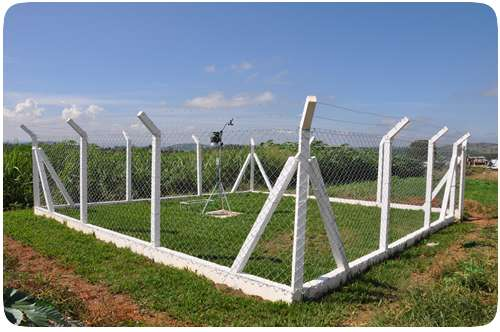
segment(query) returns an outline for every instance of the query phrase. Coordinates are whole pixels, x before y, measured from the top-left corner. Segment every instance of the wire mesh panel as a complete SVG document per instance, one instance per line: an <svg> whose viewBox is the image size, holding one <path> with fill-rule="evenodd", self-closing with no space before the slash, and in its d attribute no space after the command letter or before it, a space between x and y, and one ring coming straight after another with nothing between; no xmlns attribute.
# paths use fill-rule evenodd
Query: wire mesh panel
<svg viewBox="0 0 500 332"><path fill-rule="evenodd" d="M79 141L77 137L69 136L60 136L56 137L46 136L39 137L40 156L49 187L50 195L53 201L55 211L79 219L79 210L78 206L80 197L79 192L80 178L79 149ZM74 204L73 207L69 205L56 182L58 178ZM41 206L47 208L47 203L43 194L43 190L41 188ZM53 168L53 173L49 170ZM46 161L43 164L42 160Z"/></svg>
<svg viewBox="0 0 500 332"><path fill-rule="evenodd" d="M311 145L311 155L317 159L326 189L332 201L332 207L344 246L347 258L350 261L365 255L378 248L380 220L380 208L376 206L364 206L359 204L367 201L375 202L377 193L378 148L381 137L371 135L322 129L316 129L312 132L315 138ZM336 268L324 226L319 213L318 205L314 199L310 199L308 203L305 267L305 276L306 280L317 277ZM342 199L350 201L343 204ZM310 195L315 194L311 188Z"/></svg>
<svg viewBox="0 0 500 332"><path fill-rule="evenodd" d="M392 173L390 199L392 205L397 203L414 206L420 208L417 210L406 208L391 208L389 224L389 241L392 242L406 235L423 227L423 222L424 216L423 207L425 200L428 141L423 139L414 139L410 140L405 138L395 137L392 143Z"/></svg>
<svg viewBox="0 0 500 332"><path fill-rule="evenodd" d="M214 132L207 131L185 132L162 131L160 154L160 246L223 265L241 267L239 271L290 285L292 276L292 259L296 202L296 170L290 170L290 158L298 154L298 130L236 130L228 127L219 143L214 141ZM383 135L323 129L313 129L310 154L317 162L348 262L379 250L381 203L377 201L380 143ZM125 137L121 135L88 135L88 223L147 241L151 238L152 136L144 133ZM394 241L424 226L423 206L426 190L427 140L396 137L392 142L392 166L390 199L389 242ZM40 144L57 177L47 176L56 211L79 219L79 138L63 138L44 138ZM304 280L309 281L337 268L332 253L332 244L329 239L313 188L309 188L305 238ZM446 142L435 149L433 184L434 189L448 170L452 147ZM57 182L58 178L74 203L70 205ZM437 206L441 199L441 192L432 203Z"/></svg>
<svg viewBox="0 0 500 332"><path fill-rule="evenodd" d="M442 188L437 192L435 197L432 202L432 207L441 207L443 197L445 190L445 184L446 183L442 182L448 171L449 170L450 162L452 155L452 150L453 140L446 138L441 141L435 146L433 174L433 178L432 180L433 186L433 190L436 190L438 185L442 184L441 186ZM458 176L457 179L458 182Z"/></svg>
<svg viewBox="0 0 500 332"><path fill-rule="evenodd" d="M250 186L251 158L250 139L255 137L258 152L262 152L261 165L265 174L275 174L272 166L273 158L265 159L269 154L265 146L261 146L260 142L280 141L279 135L273 132L225 130L223 138L223 145L211 144L211 132L177 133L167 132L163 134L161 158L162 170L161 186L163 199L161 205L161 245L171 249L224 265L231 266L269 194L259 193L258 189L268 190L256 161L254 160L254 192L249 192ZM286 198L271 221L265 235L261 240L264 249L257 248L247 267L254 274L269 278L276 281L283 281L290 276L290 250L265 251L268 236L273 242L284 226L293 232L293 198ZM202 149L202 175L203 183L201 196L197 196L196 146L191 134L198 139ZM284 150L281 155L288 157L293 154L294 150ZM281 159L277 158L275 169L282 168Z"/></svg>

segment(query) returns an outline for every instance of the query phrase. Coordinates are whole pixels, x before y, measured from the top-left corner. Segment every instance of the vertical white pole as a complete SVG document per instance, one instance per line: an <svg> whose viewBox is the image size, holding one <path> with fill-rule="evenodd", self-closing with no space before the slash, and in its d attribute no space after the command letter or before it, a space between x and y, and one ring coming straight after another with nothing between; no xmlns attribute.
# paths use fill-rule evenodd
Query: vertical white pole
<svg viewBox="0 0 500 332"><path fill-rule="evenodd" d="M251 157L250 162L250 191L254 192L254 185L255 165L255 142L253 138L251 138L250 141L250 153Z"/></svg>
<svg viewBox="0 0 500 332"><path fill-rule="evenodd" d="M201 145L198 138L194 135L192 135L192 137L196 145L197 168L197 195L200 196L202 195L202 156Z"/></svg>
<svg viewBox="0 0 500 332"><path fill-rule="evenodd" d="M308 184L307 189L307 195L305 196L309 197L310 195L310 188L309 183L310 185L310 179L308 174L307 176L307 180L306 180ZM311 146L315 138L315 136L310 136L309 143L309 152L311 148Z"/></svg>
<svg viewBox="0 0 500 332"><path fill-rule="evenodd" d="M458 209L456 217L457 219L462 220L463 219L464 207L464 201L465 179L466 170L467 150L467 140L465 140L462 145L461 150L460 159L461 157L460 173L459 184L460 182L459 194Z"/></svg>
<svg viewBox="0 0 500 332"><path fill-rule="evenodd" d="M132 175L131 177L132 169L132 147L130 139L124 130L122 132L126 142L126 201L131 201L132 199Z"/></svg>
<svg viewBox="0 0 500 332"><path fill-rule="evenodd" d="M383 153L383 162L381 196L381 223L380 227L379 248L383 250L387 250L388 244L389 227L390 213L390 200L391 184L392 162L391 153L392 155L391 146L391 140L387 137L384 142Z"/></svg>
<svg viewBox="0 0 500 332"><path fill-rule="evenodd" d="M443 128L431 138L429 139L428 144L427 161L426 184L426 188L424 208L424 228L429 228L431 221L432 197L432 192L433 186L432 186L434 158L434 150L436 141L449 130L447 127L443 127Z"/></svg>
<svg viewBox="0 0 500 332"><path fill-rule="evenodd" d="M33 189L33 201L34 207L40 207L40 182L37 165L36 156L35 154L38 147L38 139L36 135L23 124L20 127L29 135L32 141L32 175L33 185L32 183Z"/></svg>
<svg viewBox="0 0 500 332"><path fill-rule="evenodd" d="M87 223L88 219L87 210L88 199L87 176L87 169L88 147L88 138L87 133L72 120L73 119L68 119L67 122L77 133L80 137L80 221L83 223Z"/></svg>
<svg viewBox="0 0 500 332"><path fill-rule="evenodd" d="M304 268L305 239L308 191L309 181L307 171L308 167L303 165L308 162L310 155L310 147L309 142L311 134L310 130L313 117L317 102L316 96L308 96L305 103L299 130L298 158L299 160L297 175L294 229L291 285L295 298L300 299L302 295Z"/></svg>
<svg viewBox="0 0 500 332"><path fill-rule="evenodd" d="M381 218L379 242L379 249L387 251L388 245L390 214L390 200L391 188L392 166L392 146L391 148L392 141L396 134L406 126L410 122L406 117L401 120L384 136L383 141L382 181L381 186Z"/></svg>
<svg viewBox="0 0 500 332"><path fill-rule="evenodd" d="M449 204L448 208L450 212L450 215L454 216L455 215L456 191L456 173L457 175L459 157L458 157L460 145L455 147L456 153L455 163L451 178L451 182L450 195Z"/></svg>
<svg viewBox="0 0 500 332"><path fill-rule="evenodd" d="M470 133L467 133L456 141L453 145L452 150L452 156L450 161L449 170L448 168L446 179L447 177L444 193L442 204L441 203L440 220L448 216L447 213L451 204L451 200L453 181L457 169L458 149L459 146L470 137ZM454 211L451 211L451 216L454 216Z"/></svg>
<svg viewBox="0 0 500 332"><path fill-rule="evenodd" d="M160 246L160 187L161 165L161 132L144 112L139 112L137 116L139 119L152 134L152 159L151 182L151 244L155 247Z"/></svg>
<svg viewBox="0 0 500 332"><path fill-rule="evenodd" d="M378 155L379 159L378 160L378 165L377 186L377 195L376 200L378 204L381 204L382 190L382 175L383 171L384 153L384 143L385 135L381 140L379 144L379 148Z"/></svg>

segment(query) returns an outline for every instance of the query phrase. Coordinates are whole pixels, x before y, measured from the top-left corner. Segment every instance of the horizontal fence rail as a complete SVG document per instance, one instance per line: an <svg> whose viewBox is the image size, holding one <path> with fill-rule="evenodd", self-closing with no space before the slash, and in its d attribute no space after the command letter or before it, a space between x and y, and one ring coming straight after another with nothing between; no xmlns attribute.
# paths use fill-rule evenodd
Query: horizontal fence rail
<svg viewBox="0 0 500 332"><path fill-rule="evenodd" d="M441 136L449 135L446 126L423 139L409 139L403 135L411 124L411 118L399 119L384 135L317 129L312 126L316 109L328 104L319 103L315 97L307 97L299 127L294 130L239 130L229 124L221 132L208 131L180 132L162 131L143 111L136 115L146 130L141 135L131 130L118 135L89 135L73 120L67 121L75 136L61 137L46 137L37 134L35 128L22 127L32 140L34 212L65 223L70 227L127 248L165 264L194 271L214 281L269 300L290 302L316 298L344 283L370 266L387 258L463 216L466 150L469 133L450 143L442 143ZM213 138L217 132L221 141Z"/></svg>

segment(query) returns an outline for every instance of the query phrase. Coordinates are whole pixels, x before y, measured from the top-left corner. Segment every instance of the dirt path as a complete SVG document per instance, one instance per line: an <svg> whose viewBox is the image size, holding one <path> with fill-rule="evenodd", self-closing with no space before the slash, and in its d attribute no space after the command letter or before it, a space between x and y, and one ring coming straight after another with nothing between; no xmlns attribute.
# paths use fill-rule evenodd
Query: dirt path
<svg viewBox="0 0 500 332"><path fill-rule="evenodd" d="M477 219L470 222L478 226L473 229L467 236L456 240L454 244L453 244L443 251L434 256L432 263L426 271L412 274L410 284L415 284L419 285L431 282L441 277L445 268L455 265L467 256L467 252L463 245L463 243L480 239L480 234L482 229L497 223L497 219ZM387 311L390 307L399 305L398 301L384 304L383 308L381 307L374 308L373 305L363 305L348 318L342 325L347 326L368 326L374 316L381 310Z"/></svg>
<svg viewBox="0 0 500 332"><path fill-rule="evenodd" d="M33 279L39 274L43 275L54 287L66 288L78 297L86 305L87 313L83 322L87 326L115 326L125 322L139 322L145 325L152 326L188 326L192 324L176 320L164 313L152 312L148 312L141 309L129 296L121 294L112 294L105 286L97 284L92 284L77 275L70 269L61 266L52 260L45 257L34 251L31 247L25 246L18 242L8 237L4 237L4 253L18 260L16 268L16 272L24 272L30 275Z"/></svg>

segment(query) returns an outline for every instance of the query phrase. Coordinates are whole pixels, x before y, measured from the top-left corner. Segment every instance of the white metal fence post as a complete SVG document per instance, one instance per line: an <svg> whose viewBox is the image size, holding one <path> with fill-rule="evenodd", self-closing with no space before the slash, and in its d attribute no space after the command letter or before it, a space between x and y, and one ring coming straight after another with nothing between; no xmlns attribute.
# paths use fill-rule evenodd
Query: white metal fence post
<svg viewBox="0 0 500 332"><path fill-rule="evenodd" d="M311 196L310 195L310 178L308 174L307 177L307 184L308 182L307 191L307 197ZM309 143L309 152L311 148L311 146L315 138L315 136L310 136Z"/></svg>
<svg viewBox="0 0 500 332"><path fill-rule="evenodd" d="M125 131L122 131L124 137L126 142L126 201L131 201L132 199L132 148L131 141L129 137Z"/></svg>
<svg viewBox="0 0 500 332"><path fill-rule="evenodd" d="M434 136L429 139L428 144L427 158L426 187L425 199L424 208L424 228L430 228L431 218L432 200L433 180L434 150L436 141L441 137L448 131L448 127L444 127L437 132Z"/></svg>
<svg viewBox="0 0 500 332"><path fill-rule="evenodd" d="M441 206L440 219L447 217L447 212L451 206L452 185L452 181L454 177L456 170L457 166L458 152L458 147L461 146L464 141L467 140L471 133L467 133L456 141L453 145L452 150L452 156L450 162L449 168L446 175L446 182L445 189ZM454 216L454 211L450 211L452 216Z"/></svg>
<svg viewBox="0 0 500 332"><path fill-rule="evenodd" d="M388 245L390 214L390 200L391 188L392 166L392 148L391 146L394 136L409 123L407 116L400 121L384 136L383 151L383 161L381 193L381 221L380 228L379 249L387 250Z"/></svg>
<svg viewBox="0 0 500 332"><path fill-rule="evenodd" d="M309 167L303 164L309 162L310 150L311 125L317 102L316 96L307 96L299 129L299 144L297 156L299 160L297 174L295 209L293 248L292 263L292 270L291 287L296 298L301 298L302 294L304 270L305 237L306 227L307 205L309 181L307 171Z"/></svg>
<svg viewBox="0 0 500 332"><path fill-rule="evenodd" d="M384 147L385 135L381 140L379 144L378 159L378 164L377 185L377 193L376 202L381 205L382 189L382 175L383 171L384 155Z"/></svg>
<svg viewBox="0 0 500 332"><path fill-rule="evenodd" d="M465 140L462 145L460 158L461 158L460 172L459 185L460 185L459 189L459 193L458 210L456 216L457 219L461 220L463 219L464 207L464 201L465 179L466 172L467 156L467 146L468 140Z"/></svg>
<svg viewBox="0 0 500 332"><path fill-rule="evenodd" d="M33 199L34 207L40 207L40 182L36 158L36 150L38 147L38 139L36 135L29 129L23 124L19 127L29 135L32 141L32 179L33 183L32 185L33 195Z"/></svg>
<svg viewBox="0 0 500 332"><path fill-rule="evenodd" d="M254 192L254 185L255 165L255 142L253 138L251 138L250 141L250 152L251 156L250 163L250 191Z"/></svg>
<svg viewBox="0 0 500 332"><path fill-rule="evenodd" d="M80 221L83 223L87 223L88 219L87 211L88 199L87 176L87 170L88 148L88 138L87 134L81 127L77 125L75 121L71 119L67 119L67 123L80 137Z"/></svg>
<svg viewBox="0 0 500 332"><path fill-rule="evenodd" d="M152 135L152 153L151 186L151 244L155 247L160 246L160 190L161 164L161 132L151 120L144 112L139 112L137 116L139 119L150 132Z"/></svg>
<svg viewBox="0 0 500 332"><path fill-rule="evenodd" d="M197 195L200 196L202 195L202 154L201 145L199 139L194 135L192 135L192 139L193 139L196 145L197 171Z"/></svg>

